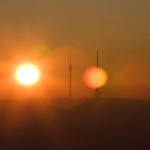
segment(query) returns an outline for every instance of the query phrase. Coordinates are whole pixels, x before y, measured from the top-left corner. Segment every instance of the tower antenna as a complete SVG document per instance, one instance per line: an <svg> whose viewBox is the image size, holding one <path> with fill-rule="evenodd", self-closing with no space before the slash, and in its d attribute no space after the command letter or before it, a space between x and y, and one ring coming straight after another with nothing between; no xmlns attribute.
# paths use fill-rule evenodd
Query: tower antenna
<svg viewBox="0 0 150 150"><path fill-rule="evenodd" d="M72 99L72 85L71 87L72 83L71 85L72 81L72 77L71 74L72 70L71 59L71 50L70 53L70 59L69 72L69 99Z"/></svg>
<svg viewBox="0 0 150 150"><path fill-rule="evenodd" d="M95 94L95 98L99 99L101 94L99 91L98 84L98 66L99 68L98 63L98 49L97 51L97 88L95 93L93 94Z"/></svg>

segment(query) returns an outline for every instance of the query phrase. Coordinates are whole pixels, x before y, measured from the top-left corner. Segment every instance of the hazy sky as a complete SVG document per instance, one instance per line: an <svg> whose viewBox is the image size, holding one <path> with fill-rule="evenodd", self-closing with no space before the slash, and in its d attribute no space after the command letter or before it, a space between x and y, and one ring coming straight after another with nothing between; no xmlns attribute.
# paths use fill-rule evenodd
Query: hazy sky
<svg viewBox="0 0 150 150"><path fill-rule="evenodd" d="M50 97L68 96L68 77L68 51L72 49L73 55L73 83L74 97L88 97L93 96L93 91L85 86L83 82L83 72L89 67L96 64L96 50L99 49L99 64L108 73L108 82L101 90L104 97L126 97L146 99L150 98L149 89L150 91L150 72L149 68L150 64L150 8L150 0L144 0L82 0L28 0L24 1L16 0L0 0L0 56L1 60L0 67L0 81L2 90L1 95L5 97L16 95L21 86L16 83L12 77L16 67L26 61L27 61L37 64L41 70L44 79L48 81L39 80L39 88L43 97L52 96ZM22 94L25 90L29 90L22 87ZM32 87L35 93L37 93L36 89ZM14 84L16 89L11 89Z"/></svg>

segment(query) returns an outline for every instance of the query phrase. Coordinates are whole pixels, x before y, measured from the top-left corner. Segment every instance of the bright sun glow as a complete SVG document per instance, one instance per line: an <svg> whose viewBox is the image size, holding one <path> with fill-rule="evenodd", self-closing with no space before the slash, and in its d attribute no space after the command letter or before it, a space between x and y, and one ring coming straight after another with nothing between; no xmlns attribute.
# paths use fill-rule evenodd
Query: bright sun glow
<svg viewBox="0 0 150 150"><path fill-rule="evenodd" d="M84 76L83 78L85 83L88 87L93 88L101 87L105 85L107 81L107 75L105 71L101 68L97 68L96 66L89 68L85 71Z"/></svg>
<svg viewBox="0 0 150 150"><path fill-rule="evenodd" d="M39 72L38 72L37 68L31 65L25 65L23 66L22 66L17 70L16 75L17 80L23 84L28 85L30 85L34 83L38 80L39 76Z"/></svg>

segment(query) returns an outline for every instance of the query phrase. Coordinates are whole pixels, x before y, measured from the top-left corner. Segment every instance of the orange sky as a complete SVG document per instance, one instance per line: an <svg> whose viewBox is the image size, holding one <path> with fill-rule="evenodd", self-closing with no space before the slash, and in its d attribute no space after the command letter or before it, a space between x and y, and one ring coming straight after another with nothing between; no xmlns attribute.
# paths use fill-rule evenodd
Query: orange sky
<svg viewBox="0 0 150 150"><path fill-rule="evenodd" d="M96 64L96 50L99 49L99 65L108 73L108 81L106 85L100 89L104 97L126 97L142 99L149 99L150 79L149 80L150 73L149 69L150 61L149 59L150 55L150 43L150 32L149 27L150 23L149 19L150 15L150 2L146 0L126 0L121 1L117 0L112 2L111 0L105 1L76 0L68 1L61 0L49 1L45 0L41 1L37 0L24 1L14 0L15 1L6 0L0 2L0 55L0 82L1 86L0 97L5 98L27 97L32 95L34 97L48 97L52 98L57 97L68 97L68 82L69 70L68 72L69 60L68 55L70 50L72 51L73 63L73 94L74 98L83 97L93 97L94 91L86 86L83 81L83 74L86 69ZM25 62L36 64L42 74L41 78L37 84L30 87L25 87L15 81L14 76L16 68Z"/></svg>

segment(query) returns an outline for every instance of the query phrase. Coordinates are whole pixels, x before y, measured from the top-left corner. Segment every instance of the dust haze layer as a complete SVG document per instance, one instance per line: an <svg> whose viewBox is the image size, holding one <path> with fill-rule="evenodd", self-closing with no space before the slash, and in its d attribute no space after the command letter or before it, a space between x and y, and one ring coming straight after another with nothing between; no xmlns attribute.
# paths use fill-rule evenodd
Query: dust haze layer
<svg viewBox="0 0 150 150"><path fill-rule="evenodd" d="M0 77L0 82L3 88L1 88L1 97L11 97L17 95L18 85L23 90L18 92L20 93L24 93L24 88L17 84L13 77L14 70L18 65L27 61L37 64L43 73L43 78L39 83L32 93L39 93L39 96L44 97L58 97L68 97L67 74L69 62L67 62L68 56L65 50L73 50L75 55L75 53L80 54L81 58L74 56L73 68L74 86L74 96L76 97L87 96L84 94L89 93L88 97L93 96L93 90L88 88L84 85L82 76L85 70L89 67L96 64L96 50L99 50L99 65L106 70L109 78L108 82L101 90L105 97L129 97L134 98L149 99L150 79L149 80L150 72L148 69L150 64L150 53L149 49L150 33L149 27L150 23L149 19L150 15L150 2L146 0L125 0L121 1L117 0L112 2L111 0L105 1L100 1L96 0L92 1L88 0L73 1L65 0L57 0L53 1L43 0L42 2L38 0L18 1L2 0L0 3L0 55L1 61L0 66L1 70ZM58 57L53 55L56 54L58 49L61 51L57 61L62 60L66 60L63 64L53 65L57 68L48 72L49 67L56 62L50 60ZM55 83L52 83L53 73L55 74ZM12 89L12 85L17 86L16 90ZM44 78L48 80L48 83L43 82ZM84 57L86 57L85 62L81 63ZM20 98L25 96L20 94ZM81 50L81 54L77 52Z"/></svg>

